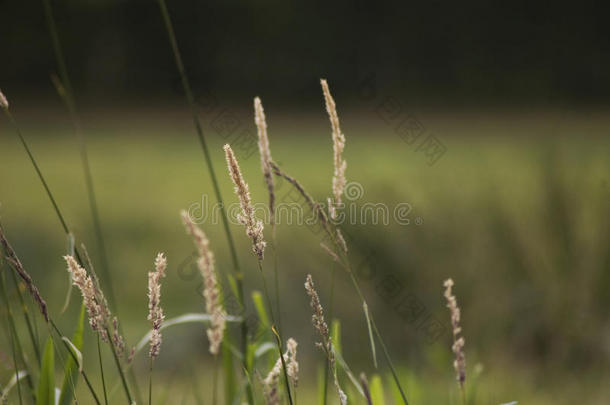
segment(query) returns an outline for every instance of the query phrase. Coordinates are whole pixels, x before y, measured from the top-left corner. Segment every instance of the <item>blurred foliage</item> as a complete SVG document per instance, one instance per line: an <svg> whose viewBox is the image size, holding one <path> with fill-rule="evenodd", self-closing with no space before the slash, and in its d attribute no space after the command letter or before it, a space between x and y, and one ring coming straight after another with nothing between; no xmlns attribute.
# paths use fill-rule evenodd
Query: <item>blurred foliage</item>
<svg viewBox="0 0 610 405"><path fill-rule="evenodd" d="M221 91L236 99L265 90L274 100L299 104L303 97L317 98L316 79L327 76L335 86L353 92L354 85L373 72L383 79L385 85L414 101L445 102L449 100L478 103L487 100L518 105L523 103L606 102L610 90L608 28L600 4L560 2L553 3L513 2L502 4L482 2L374 2L356 1L286 3L274 0L252 1L169 1L186 66L198 91ZM175 70L156 0L54 0L53 5L69 68L74 77L77 99L118 101L124 98L181 97L179 78ZM9 92L18 93L26 89L33 93L54 96L48 75L56 69L41 2L0 1L0 35L2 39L0 83Z"/></svg>
<svg viewBox="0 0 610 405"><path fill-rule="evenodd" d="M610 329L608 310L610 282L610 143L605 135L607 115L539 113L537 118L514 115L473 114L469 116L423 113L420 117L448 149L441 159L430 167L424 154L404 142L378 115L344 112L342 121L347 140L348 179L360 183L363 194L352 203L361 208L367 202L411 205L410 224L346 225L351 255L373 310L416 403L441 403L449 392L432 388L434 383L454 384L449 333L429 342L423 319L435 319L448 328L448 317L442 295L442 280L452 276L462 313L469 374L480 373L475 394L484 404L514 401L536 404L551 403L561 392L563 404L579 398L588 403L601 403L604 393L594 384L608 377ZM89 149L119 307L127 339L134 344L147 330L146 276L158 251L166 252L170 266L163 287L164 308L168 317L203 310L198 274L189 260L193 248L180 223L179 210L201 202L211 187L186 113L169 110L122 115L117 111L88 116ZM49 303L51 313L58 314L64 301L67 276L61 257L67 242L21 147L2 120L0 159L0 212L5 231ZM284 334L298 339L303 373L302 404L315 397L315 374L321 354L315 349L307 298L302 287L306 273L314 274L324 304L328 299L331 261L318 245L321 238L306 227L281 225L277 228ZM25 111L21 116L25 132L79 242L83 240L96 260L77 146L66 121ZM321 105L319 116L296 116L267 109L272 154L285 170L299 179L320 202L330 193L332 168L330 133ZM203 381L210 371L203 329L185 326L166 332L157 370L168 374L168 388L186 394L190 378ZM335 314L342 322L342 355L357 375L361 370L373 376L366 327L358 300L345 274L338 270ZM206 130L226 201L235 201L223 161L222 140L206 116ZM240 225L233 226L249 289L262 289L248 240ZM267 201L257 153L241 156L240 163L256 201ZM228 271L230 262L221 224L205 224L222 273ZM70 331L78 307L74 305L58 320ZM404 311L405 303L424 309L422 317ZM186 381L172 378L176 373L190 374ZM391 381L382 374L383 386L391 391ZM87 330L85 348L92 348L92 338ZM267 270L271 276L271 254L269 250ZM590 376L589 383L580 385L584 375Z"/></svg>

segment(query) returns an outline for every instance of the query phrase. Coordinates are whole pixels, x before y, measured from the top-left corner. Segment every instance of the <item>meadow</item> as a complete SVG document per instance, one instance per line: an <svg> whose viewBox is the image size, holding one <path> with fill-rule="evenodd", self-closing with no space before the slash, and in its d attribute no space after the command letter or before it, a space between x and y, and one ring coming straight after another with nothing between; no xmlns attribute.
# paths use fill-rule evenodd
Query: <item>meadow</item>
<svg viewBox="0 0 610 405"><path fill-rule="evenodd" d="M446 145L446 152L432 166L424 154L404 141L372 105L352 105L342 110L340 96L335 94L345 135L348 189L347 205L360 213L367 203L411 207L401 222L391 215L388 223L357 220L344 225L350 261L383 336L410 404L461 403L453 362L450 316L443 293L443 281L451 277L460 308L467 363L467 404L532 404L605 403L610 393L602 384L608 377L608 289L610 285L610 211L610 146L607 114L575 111L448 112L420 111L415 116ZM112 108L85 112L83 119L116 304L109 305L120 320L129 348L148 331L147 280L156 254L163 251L168 261L167 276L162 283L162 306L167 320L187 313L205 313L201 278L193 260L193 243L181 223L180 210L196 211L214 203L211 183L195 135L183 107L172 105L146 109ZM320 339L311 324L311 308L303 284L308 273L313 276L323 307L330 305L331 274L335 274L332 315L334 346L356 377L365 372L376 404L402 403L377 343L378 368L374 367L366 318L348 275L320 246L323 234L304 223L278 223L274 253L268 245L263 264L274 307L273 262L276 254L279 279L281 336L297 339L300 376L294 399L301 404L319 403L325 359L314 343ZM1 123L0 215L4 231L41 293L61 330L69 337L76 326L81 297L74 287L67 310L62 313L70 281L63 257L69 244L19 141L5 119ZM14 113L79 245L85 243L99 274L101 257L92 228L76 138L57 107L15 108ZM299 180L317 201L325 201L332 191L333 158L331 133L322 98L316 113L287 111L280 105L265 105L272 156L281 168ZM163 329L163 343L152 374L154 403L212 403L215 360L209 353L206 326L196 322ZM261 321L261 297L251 299L253 290L265 295L256 259L242 225L233 220L231 228L244 275L246 313ZM231 141L214 123L220 110L200 110L221 192L228 204L237 202L224 159L223 144ZM203 221L225 294L232 290L225 277L234 270L221 223ZM266 204L268 198L258 153L235 151L255 203ZM94 332L84 324L83 363L97 393L102 392ZM251 381L261 402L261 383L278 357L277 351L267 350L255 364ZM103 363L112 404L124 401L110 351L105 347ZM27 342L27 333L7 264L2 267L21 341ZM13 374L10 333L3 333L0 342L2 388ZM150 366L144 349L132 363L141 393L146 397ZM225 104L241 119L240 125L257 133L247 99ZM341 366L338 377L352 404L367 403ZM31 316L36 319L40 351L49 334L34 305L27 300ZM56 341L57 386L67 353ZM278 183L277 197L280 202L294 198L287 183ZM82 380L77 387L78 403L91 403ZM27 361L38 378L32 347L24 343ZM258 345L275 344L272 333L265 331ZM238 357L234 352L234 377L242 381ZM339 403L331 384L328 390L328 403ZM237 340L239 328L229 322L228 331ZM240 402L220 393L218 403ZM220 372L220 391L227 387L227 376ZM13 387L8 403L19 403ZM263 232L270 242L269 223ZM3 330L7 312L3 302Z"/></svg>

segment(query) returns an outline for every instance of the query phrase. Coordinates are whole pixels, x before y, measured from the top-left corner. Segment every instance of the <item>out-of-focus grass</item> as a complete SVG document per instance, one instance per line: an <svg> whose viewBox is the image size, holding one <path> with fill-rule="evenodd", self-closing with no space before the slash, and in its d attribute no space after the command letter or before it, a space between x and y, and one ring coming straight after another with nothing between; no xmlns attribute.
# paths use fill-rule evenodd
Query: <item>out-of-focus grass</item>
<svg viewBox="0 0 610 405"><path fill-rule="evenodd" d="M356 263L374 262L375 277L362 283L404 375L418 376L410 388L420 403L442 403L450 394L434 386L453 387L449 335L429 345L417 322L407 322L395 308L403 297L415 297L429 315L446 324L447 316L442 299L442 280L453 276L462 310L469 371L478 361L484 365L479 403L498 403L514 400L529 404L586 402L603 404L604 392L584 385L585 374L593 381L604 377L610 355L610 322L607 313L610 284L610 142L604 132L610 122L598 116L563 118L553 115L531 120L524 116L474 115L469 118L431 115L422 118L447 147L447 153L431 167L423 154L405 143L375 114L362 117L343 115L342 121L347 140L348 179L360 183L365 194L355 203L382 202L391 208L404 201L412 205L410 225L351 225L346 228L358 243L351 246ZM92 120L98 124L86 131L105 238L126 334L133 344L147 329L146 275L158 250L166 252L171 267L163 289L165 312L169 317L202 309L197 273L190 267L178 267L193 249L179 222L178 211L202 200L214 203L199 146L185 117L152 115L143 120ZM0 157L0 213L5 230L55 313L60 310L68 281L62 258L66 243L56 218L20 145L2 122ZM94 245L76 142L62 122L50 125L26 124L25 134L77 238L93 249ZM303 353L315 353L307 301L302 286L306 274L312 272L324 294L330 263L318 246L319 240L303 227L279 227L279 259L282 281L284 334L297 338ZM290 119L268 113L272 154L285 170L297 178L321 201L329 194L332 171L330 134L324 117ZM358 302L345 277L339 279L335 314L343 320L344 356L354 369L372 373L365 329ZM195 350L205 364L205 339L200 326L167 332L158 369L169 373ZM235 201L224 165L221 135L208 125L208 137L226 201ZM232 226L250 288L261 288L247 239L239 225ZM256 201L267 202L257 155L239 160ZM221 224L203 224L211 239L222 272L230 263ZM313 355L302 362L304 392L314 391L316 359ZM73 310L60 320L72 326ZM402 286L398 291L387 291L388 282ZM314 394L300 393L302 404Z"/></svg>

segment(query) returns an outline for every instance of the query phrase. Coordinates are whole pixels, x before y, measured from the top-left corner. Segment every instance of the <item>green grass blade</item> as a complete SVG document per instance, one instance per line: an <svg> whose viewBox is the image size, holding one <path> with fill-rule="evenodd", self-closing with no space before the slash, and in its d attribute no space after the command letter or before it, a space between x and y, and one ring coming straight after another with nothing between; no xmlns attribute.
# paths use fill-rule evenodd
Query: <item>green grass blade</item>
<svg viewBox="0 0 610 405"><path fill-rule="evenodd" d="M263 334L259 333L264 329L268 329L271 324L262 294L258 291L252 291L252 300L254 304L255 309L260 320L259 331L252 331L259 336Z"/></svg>
<svg viewBox="0 0 610 405"><path fill-rule="evenodd" d="M82 355L81 358L81 364L78 366L72 357L68 358L65 365L63 381L58 405L70 405L74 396L74 392L79 374L78 370L82 368ZM83 344L83 337L85 313L85 306L82 304L76 330L70 343L80 354Z"/></svg>
<svg viewBox="0 0 610 405"><path fill-rule="evenodd" d="M13 375L6 386L2 389L0 396L0 403L5 403L1 401L6 401L13 387L15 387L18 383L21 380L26 376L27 372L28 371L22 370L21 370L13 374Z"/></svg>
<svg viewBox="0 0 610 405"><path fill-rule="evenodd" d="M36 405L55 405L55 383L54 360L54 348L52 338L49 337L45 346L42 362L36 401Z"/></svg>
<svg viewBox="0 0 610 405"><path fill-rule="evenodd" d="M334 348L336 353L340 355L342 354L341 331L341 324L339 320L334 320L332 321L331 332L331 337L333 345Z"/></svg>
<svg viewBox="0 0 610 405"><path fill-rule="evenodd" d="M180 316L166 320L162 323L161 330L178 325L190 323L209 323L211 320L211 316L207 314L201 313L187 313ZM136 346L136 353L140 352L148 343L150 341L152 334L152 330L150 330L138 343ZM241 317L237 317L229 315L228 314L225 318L227 322L241 322Z"/></svg>
<svg viewBox="0 0 610 405"><path fill-rule="evenodd" d="M385 405L385 399L383 386L381 377L378 375L373 375L370 382L370 391L372 403L376 405Z"/></svg>
<svg viewBox="0 0 610 405"><path fill-rule="evenodd" d="M378 366L376 352L375 342L373 334L372 326L367 303L363 301L363 309L365 316L366 319L370 343L374 366L377 370Z"/></svg>

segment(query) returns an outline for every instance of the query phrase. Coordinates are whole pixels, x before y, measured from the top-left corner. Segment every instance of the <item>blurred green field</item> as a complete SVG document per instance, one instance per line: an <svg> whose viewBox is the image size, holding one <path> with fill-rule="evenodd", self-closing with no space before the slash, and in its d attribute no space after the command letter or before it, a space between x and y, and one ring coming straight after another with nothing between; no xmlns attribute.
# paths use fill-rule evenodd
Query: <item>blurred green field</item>
<svg viewBox="0 0 610 405"><path fill-rule="evenodd" d="M449 319L442 296L442 281L451 276L456 282L456 295L461 306L469 376L482 364L477 404L498 404L515 400L522 404L606 404L610 391L601 384L610 377L610 147L609 114L570 112L505 113L423 113L418 117L448 149L436 164L429 166L424 155L407 144L380 117L369 111L342 114L342 124L346 137L347 180L359 182L364 193L355 203L411 204L410 224L371 225L353 224L345 228L353 240L350 254L366 275L363 286L404 379L412 404L458 403L449 332L431 343L417 321L405 321L396 306L405 297L414 297L428 315L448 326ZM173 111L135 111L126 117L117 112L94 112L85 118L89 151L118 307L128 341L133 344L147 331L146 281L156 253L165 251L171 267L162 289L166 317L203 310L198 280L188 262L193 247L181 224L178 212L203 199L212 190L202 156L187 115ZM67 241L20 144L5 120L0 120L0 216L7 235L48 301L52 314L60 312L69 282L62 257ZM280 226L278 230L278 256L281 280L283 334L299 341L302 381L299 404L314 403L316 374L323 358L314 346L309 307L302 283L310 272L320 288L323 301L328 297L330 260L319 247L320 238L304 226ZM17 118L78 240L86 243L95 263L99 263L80 166L78 142L64 120L27 111ZM278 114L268 109L269 133L273 157L286 171L299 179L318 200L323 201L331 191L332 148L325 115ZM167 404L191 403L195 389L205 398L211 362L201 324L167 330L156 371L172 382ZM343 326L343 356L355 372L375 373L368 349L368 339L360 305L346 275L338 272L336 314ZM223 139L205 118L209 144L225 200L235 202L222 154ZM232 226L249 290L262 288L248 239L239 225ZM240 162L256 202L267 202L257 153ZM221 272L231 268L221 224L205 225ZM71 310L58 317L65 330L72 329L78 298L74 292ZM140 359L135 368L146 376L146 361ZM8 377L10 369L3 367L0 376ZM385 377L387 369L382 363L379 372ZM89 329L86 343L94 342Z"/></svg>

